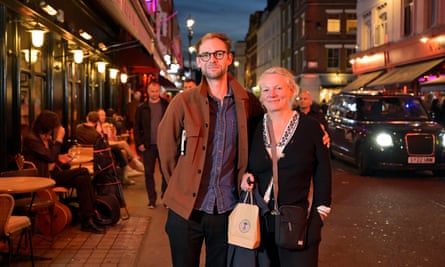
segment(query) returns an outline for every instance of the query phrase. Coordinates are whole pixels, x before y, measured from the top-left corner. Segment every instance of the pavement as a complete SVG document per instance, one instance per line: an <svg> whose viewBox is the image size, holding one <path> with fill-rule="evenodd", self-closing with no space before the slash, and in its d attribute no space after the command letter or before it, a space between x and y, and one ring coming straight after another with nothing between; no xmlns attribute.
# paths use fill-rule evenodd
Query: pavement
<svg viewBox="0 0 445 267"><path fill-rule="evenodd" d="M130 177L136 181L135 185L124 187L124 195L130 217L126 220L120 220L116 225L108 226L104 235L88 233L80 231L80 225L75 223L69 226L51 240L49 237L36 234L33 239L34 255L41 259L35 261L35 267L52 266L110 266L130 267L139 266L162 267L171 266L169 246L168 239L164 229L167 214L167 210L159 199L156 209L149 209L144 182L144 175ZM13 267L31 266L30 261L12 262ZM157 171L155 180L160 193L160 175Z"/></svg>

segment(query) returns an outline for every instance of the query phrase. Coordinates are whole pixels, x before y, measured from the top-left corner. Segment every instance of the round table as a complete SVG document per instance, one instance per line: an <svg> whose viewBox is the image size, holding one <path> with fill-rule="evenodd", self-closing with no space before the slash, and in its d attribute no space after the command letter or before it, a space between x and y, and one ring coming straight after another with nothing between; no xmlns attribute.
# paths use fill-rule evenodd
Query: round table
<svg viewBox="0 0 445 267"><path fill-rule="evenodd" d="M72 160L71 162L70 162L72 166L75 165L80 165L80 166L85 163L92 162L94 160L93 156L81 155L76 155Z"/></svg>
<svg viewBox="0 0 445 267"><path fill-rule="evenodd" d="M10 194L25 193L34 192L45 189L53 187L55 185L55 181L51 179L46 177L24 176L19 176L15 177L0 177L0 193L6 193Z"/></svg>

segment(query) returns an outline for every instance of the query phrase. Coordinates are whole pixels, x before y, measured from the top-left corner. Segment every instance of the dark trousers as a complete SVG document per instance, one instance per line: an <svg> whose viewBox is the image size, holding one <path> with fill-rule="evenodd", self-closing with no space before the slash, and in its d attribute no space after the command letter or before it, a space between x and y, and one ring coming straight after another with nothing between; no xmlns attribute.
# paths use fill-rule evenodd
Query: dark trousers
<svg viewBox="0 0 445 267"><path fill-rule="evenodd" d="M308 227L308 247L302 250L290 250L278 247L275 243L275 232L268 231L263 229L261 237L262 238L261 247L259 250L260 257L264 259L266 255L268 259L260 261L260 266L262 267L266 266L294 267L317 267L318 265L319 246L321 241L321 231L323 224L319 214L316 210L312 210L311 213ZM270 214L265 216L271 216Z"/></svg>
<svg viewBox="0 0 445 267"><path fill-rule="evenodd" d="M94 213L94 204L96 197L88 169L84 168L72 168L74 169L58 170L51 172L51 178L55 180L56 186L60 186L70 188L75 188L76 190L79 203L80 218L82 222L88 220Z"/></svg>
<svg viewBox="0 0 445 267"><path fill-rule="evenodd" d="M228 218L229 212L223 214L215 215L208 214L195 210L193 211L189 220L183 218L171 210L169 210L166 226L166 231L169 237L173 267L199 267L201 250L205 238L206 256L205 267L226 267L227 255L227 236Z"/></svg>
<svg viewBox="0 0 445 267"><path fill-rule="evenodd" d="M143 153L143 159L145 175L145 183L146 189L148 196L149 204L155 205L157 197L156 189L155 185L154 176L156 160L157 158L159 161L159 155L157 145L149 145ZM161 192L164 193L167 186L164 177L161 171L162 179Z"/></svg>

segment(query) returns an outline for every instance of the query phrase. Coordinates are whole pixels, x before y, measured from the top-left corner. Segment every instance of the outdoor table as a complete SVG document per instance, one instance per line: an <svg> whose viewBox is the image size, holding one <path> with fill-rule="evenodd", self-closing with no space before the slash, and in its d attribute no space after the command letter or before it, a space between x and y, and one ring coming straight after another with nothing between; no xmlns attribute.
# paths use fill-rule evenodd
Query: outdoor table
<svg viewBox="0 0 445 267"><path fill-rule="evenodd" d="M55 186L55 181L51 179L46 177L24 176L18 176L14 177L0 177L0 193L14 194L27 193L31 193L31 198L27 214L29 217L31 214L32 205L35 199L36 192L42 190L51 188ZM50 259L45 257L34 256L34 260L45 260ZM25 255L18 255L22 257ZM20 247L20 241L18 245Z"/></svg>
<svg viewBox="0 0 445 267"><path fill-rule="evenodd" d="M80 168L83 165L81 164L92 162L94 158L93 156L81 155L76 155L71 161L71 166L78 165L79 165Z"/></svg>

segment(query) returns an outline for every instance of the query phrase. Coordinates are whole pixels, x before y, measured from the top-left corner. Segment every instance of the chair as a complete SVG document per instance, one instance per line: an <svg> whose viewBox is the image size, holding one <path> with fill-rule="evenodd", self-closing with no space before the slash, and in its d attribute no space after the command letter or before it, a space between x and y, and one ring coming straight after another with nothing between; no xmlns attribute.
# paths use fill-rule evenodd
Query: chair
<svg viewBox="0 0 445 267"><path fill-rule="evenodd" d="M55 202L55 200L50 198L46 198L47 194L42 194L38 192L34 195L26 194L22 194L14 195L15 199L15 203L14 212L18 214L23 215L31 216L32 220L34 221L36 215L40 212L48 210L51 218L50 223L52 226L52 220ZM39 172L34 163L16 158L17 165L19 168L19 170L14 170L2 172L0 173L0 177L7 177L30 176L39 176ZM53 236L51 232L51 239ZM30 207L30 202L32 204Z"/></svg>
<svg viewBox="0 0 445 267"><path fill-rule="evenodd" d="M14 199L11 195L7 194L0 194L0 238L3 240L7 240L8 244L9 253L8 262L9 267L13 254L13 235L21 230L22 234L26 232L29 240L30 256L31 256L32 266L34 266L34 257L32 245L32 232L31 221L29 217L25 216L12 216L12 211L15 203ZM20 247L18 244L16 253L17 255L19 251ZM20 240L22 236L21 234Z"/></svg>

